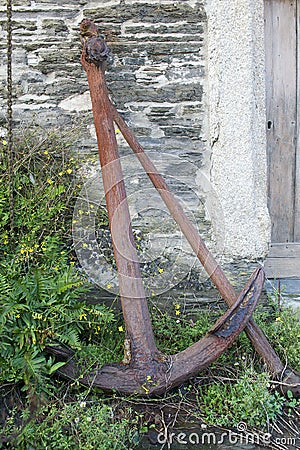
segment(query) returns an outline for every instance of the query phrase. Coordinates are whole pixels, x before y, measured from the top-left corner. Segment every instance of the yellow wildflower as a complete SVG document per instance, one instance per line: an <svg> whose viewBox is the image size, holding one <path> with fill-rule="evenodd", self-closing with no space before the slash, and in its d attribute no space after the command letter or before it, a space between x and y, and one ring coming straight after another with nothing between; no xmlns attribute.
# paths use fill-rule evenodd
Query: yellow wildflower
<svg viewBox="0 0 300 450"><path fill-rule="evenodd" d="M34 312L32 314L32 318L35 319L42 320L43 318L42 314Z"/></svg>
<svg viewBox="0 0 300 450"><path fill-rule="evenodd" d="M67 169L66 172L67 174L71 174L72 173L72 169Z"/></svg>
<svg viewBox="0 0 300 450"><path fill-rule="evenodd" d="M84 320L82 319L86 320L87 318L86 314L84 313L82 313L81 315L80 313L79 320Z"/></svg>
<svg viewBox="0 0 300 450"><path fill-rule="evenodd" d="M118 329L119 332L124 332L124 330L123 326L119 326Z"/></svg>
<svg viewBox="0 0 300 450"><path fill-rule="evenodd" d="M276 319L276 322L280 322L281 320L280 316L279 318L278 316Z"/></svg>
<svg viewBox="0 0 300 450"><path fill-rule="evenodd" d="M111 289L112 285L111 287L111 284L107 284L106 287L107 289Z"/></svg>
<svg viewBox="0 0 300 450"><path fill-rule="evenodd" d="M49 153L46 149L44 152L44 155L48 155Z"/></svg>
<svg viewBox="0 0 300 450"><path fill-rule="evenodd" d="M176 310L175 312L175 316L176 314L177 316L181 314L180 310Z"/></svg>
<svg viewBox="0 0 300 450"><path fill-rule="evenodd" d="M48 179L47 182L51 185L55 182L51 179Z"/></svg>
<svg viewBox="0 0 300 450"><path fill-rule="evenodd" d="M144 390L147 395L149 392L150 392L148 388L144 385L142 385L142 387Z"/></svg>
<svg viewBox="0 0 300 450"><path fill-rule="evenodd" d="M165 272L164 271L164 269L160 268L158 268L158 272L161 273Z"/></svg>
<svg viewBox="0 0 300 450"><path fill-rule="evenodd" d="M2 140L2 144L3 146L7 146L8 144L6 140Z"/></svg>

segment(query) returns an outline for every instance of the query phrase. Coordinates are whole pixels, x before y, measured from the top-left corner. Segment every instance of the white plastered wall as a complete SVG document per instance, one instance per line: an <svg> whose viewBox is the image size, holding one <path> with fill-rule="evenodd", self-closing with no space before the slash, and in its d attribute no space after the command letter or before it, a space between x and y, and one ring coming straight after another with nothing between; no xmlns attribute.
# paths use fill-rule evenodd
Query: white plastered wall
<svg viewBox="0 0 300 450"><path fill-rule="evenodd" d="M223 214L218 213L211 219L216 233L220 232L219 241L223 243L222 253L228 258L260 258L265 255L270 235L270 224L267 206L267 180L266 157L265 118L264 46L263 0L207 0L208 34L207 98L209 114L208 121L208 139L210 147L210 159L207 165L211 184L221 206ZM211 207L209 213L214 214Z"/></svg>

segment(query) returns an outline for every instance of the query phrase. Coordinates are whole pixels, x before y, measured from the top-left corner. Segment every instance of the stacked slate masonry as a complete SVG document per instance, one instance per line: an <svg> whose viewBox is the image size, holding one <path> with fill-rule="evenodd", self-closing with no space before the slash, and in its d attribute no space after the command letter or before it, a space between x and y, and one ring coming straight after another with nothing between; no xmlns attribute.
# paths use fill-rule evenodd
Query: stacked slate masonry
<svg viewBox="0 0 300 450"><path fill-rule="evenodd" d="M250 167L250 188L222 161L235 158L235 143L240 146L241 138L237 135L232 137L233 141L229 143L226 134L234 124L228 124L232 115L224 118L222 111L222 100L231 95L234 104L234 88L226 89L226 76L236 75L234 66L230 70L230 53L224 58L232 35L236 40L236 21L241 17L249 22L258 20L253 16L261 9L261 0L228 2L211 0L120 0L78 1L44 0L36 1L13 0L13 116L15 129L24 128L31 123L46 129L76 129L76 150L86 154L96 154L97 148L86 76L80 63L81 46L79 36L79 25L84 16L93 19L105 37L111 50L106 75L111 98L144 147L154 158L167 178L171 187L182 199L206 242L219 259L225 257L230 271L235 270L237 279L244 270L245 262L263 257L267 247L269 221L265 205L264 177L259 185ZM151 243L161 245L160 237L174 248L181 241L184 254L187 250L176 227L158 232L162 214L158 206L158 214L148 210L137 224L157 237ZM1 95L0 131L4 135L6 126L6 6L3 0L0 7L1 53L0 83ZM143 179L135 165L126 175L130 196L132 183L136 192L144 189ZM249 208L256 217L251 202L260 210L258 222L251 222L251 216L241 219L241 214L234 215L241 202L242 218ZM258 169L259 173L264 171L264 142L260 135ZM245 192L241 200L235 198L234 189L227 184L231 176L231 185L240 185ZM116 130L122 156L131 152ZM243 59L252 45L246 35L244 48L238 49ZM245 79L245 73L237 74L236 89L244 90L238 79ZM144 212L147 208L148 190L139 208ZM135 217L142 217L133 198L132 210ZM239 123L247 114L240 111L235 124L240 130ZM243 228L249 226L253 235L243 238ZM219 69L229 56L229 62L223 76ZM228 28L228 34L224 42L222 20ZM227 214L227 201L231 202L233 213ZM167 235L176 237L172 244ZM246 30L240 29L241 39ZM260 93L259 105L264 103ZM264 112L261 106L261 118Z"/></svg>
<svg viewBox="0 0 300 450"><path fill-rule="evenodd" d="M45 127L70 126L87 121L85 139L81 140L82 150L88 150L96 145L91 139L89 126L92 122L88 112L90 107L86 77L80 63L81 44L79 38L79 25L83 17L93 18L105 36L111 50L107 73L108 87L116 104L141 140L152 147L167 148L184 156L192 155L200 162L203 149L202 133L204 109L203 102L203 85L205 81L205 43L206 15L202 2L168 1L129 2L121 1L75 2L57 1L14 1L13 15L14 118L17 123L31 120L35 115L35 122ZM5 123L5 35L6 21L4 4L1 15L2 41L1 97L2 127Z"/></svg>

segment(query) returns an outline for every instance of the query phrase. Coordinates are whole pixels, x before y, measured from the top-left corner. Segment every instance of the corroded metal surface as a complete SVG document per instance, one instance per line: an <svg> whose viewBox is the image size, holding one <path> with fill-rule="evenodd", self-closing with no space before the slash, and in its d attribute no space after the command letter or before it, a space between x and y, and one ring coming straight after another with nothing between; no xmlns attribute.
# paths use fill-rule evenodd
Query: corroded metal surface
<svg viewBox="0 0 300 450"><path fill-rule="evenodd" d="M99 65L104 61L105 61L108 55L109 51L109 50L103 38L99 37L93 37L89 39L88 39L85 45L86 58L88 61L93 63L98 66Z"/></svg>
<svg viewBox="0 0 300 450"><path fill-rule="evenodd" d="M89 62L85 53L86 44L83 47L82 64L86 71L91 95L94 119L98 143L103 182L113 244L114 253L118 272L120 295L127 336L131 343L131 352L134 363L141 364L153 358L158 352L155 343L146 299L133 237L124 181L117 146L113 122L109 114L109 107L105 84L103 66Z"/></svg>
<svg viewBox="0 0 300 450"><path fill-rule="evenodd" d="M211 328L205 337L183 351L169 356L158 354L151 360L144 362L142 366L133 364L127 365L120 364L106 365L100 368L95 367L86 375L82 377L82 372L71 360L59 370L60 374L68 378L76 378L80 375L80 383L89 386L93 385L107 391L115 390L125 394L131 393L149 395L159 395L174 387L179 385L189 378L196 375L219 357L234 341L245 327L257 303L263 286L264 278L262 269L258 269L254 273L234 304L219 320L215 327ZM71 354L64 348L48 349L62 360L70 359Z"/></svg>
<svg viewBox="0 0 300 450"><path fill-rule="evenodd" d="M81 26L83 49L81 60L83 66L86 71L90 90L107 206L115 256L118 271L122 308L127 331L126 342L129 357L125 359L123 364L116 364L93 369L88 375L81 377L81 383L99 387L105 390L116 390L123 393L158 394L178 385L210 364L228 348L246 326L250 319L261 293L264 281L264 273L261 267L256 270L238 297L221 268L210 252L176 200L163 179L147 156L122 118L109 100L104 74L105 70L104 63L108 51L106 45L98 35L95 25L85 19ZM187 238L196 254L230 308L207 333L205 337L183 351L173 356L166 356L160 353L155 344L137 256L134 244L125 188L114 129L113 120L116 122L127 141L137 155L145 170ZM256 349L275 373L283 372L284 366L257 325L252 320L247 331ZM59 370L62 375L75 378L78 370L72 361ZM293 383L299 381L299 376L293 372ZM67 358L63 350L60 357ZM58 348L55 355L59 356Z"/></svg>

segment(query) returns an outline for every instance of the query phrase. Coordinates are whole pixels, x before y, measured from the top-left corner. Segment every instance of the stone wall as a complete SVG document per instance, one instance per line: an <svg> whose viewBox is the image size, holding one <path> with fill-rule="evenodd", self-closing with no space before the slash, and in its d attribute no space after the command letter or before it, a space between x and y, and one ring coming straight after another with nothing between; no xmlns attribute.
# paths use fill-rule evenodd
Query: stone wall
<svg viewBox="0 0 300 450"><path fill-rule="evenodd" d="M76 138L77 149L82 152L96 152L97 148L91 113L91 107L86 77L79 61L80 56L79 25L83 17L89 17L96 21L108 42L111 52L108 63L107 80L111 97L147 151L151 152L174 190L183 200L205 240L218 256L225 255L226 259L259 258L265 255L270 231L266 197L263 25L263 0L233 0L228 4L227 0L119 0L80 1L44 0L37 1L14 0L13 16L14 122L17 127L33 122L44 127L77 128L80 132ZM1 60L0 79L1 102L0 125L5 129L5 52L5 4L0 7L0 27L1 31L0 56ZM141 208L145 208L150 195L135 164L130 163L127 175L130 194L135 185L135 192L144 192ZM160 213L155 224L149 211L145 223L153 230L160 225ZM117 134L121 155L130 154L121 136ZM136 217L141 217L132 193L132 209ZM179 239L180 235L170 227L171 235Z"/></svg>
<svg viewBox="0 0 300 450"><path fill-rule="evenodd" d="M110 1L102 0L97 2L52 0L30 1L18 1L14 2L13 16L14 120L23 123L32 119L43 126L71 126L75 123L85 123L82 129L87 140L79 142L83 150L95 147L94 135L91 136L91 122L89 94L85 74L79 62L80 53L79 24L83 17L92 17L106 37L111 50L107 74L108 86L115 103L139 137L151 147L168 150L201 163L203 116L205 112L203 105L203 88L206 56L204 39L206 26L206 17L202 1ZM3 6L1 12L2 41L1 50L1 96L5 98L5 15ZM2 99L1 109L2 121L5 110Z"/></svg>
<svg viewBox="0 0 300 450"><path fill-rule="evenodd" d="M87 80L80 63L81 44L79 38L79 25L84 16L93 19L105 37L111 50L107 70L107 82L111 96L117 107L168 180L174 192L178 194L207 241L211 242L210 222L206 220L205 206L197 192L196 175L205 158L206 148L204 133L207 110L204 97L206 54L206 15L203 0L172 1L168 0L128 1L117 0L81 1L42 0L36 2L15 0L13 12L13 52L14 122L16 127L24 127L26 123L34 123L45 128L56 127L68 128L79 127L80 133L77 138L77 146L80 152L97 152ZM126 157L123 162L129 200L134 226L142 231L147 244L146 266L150 260L164 268L164 279L174 278L175 284L188 272L195 261L189 248L154 190L145 178L135 159ZM5 127L5 47L2 39L1 58L2 127ZM122 137L117 133L121 156L130 154ZM5 37L6 18L2 7L1 16L2 37ZM102 271L99 283L106 277ZM163 282L162 290L170 285ZM92 185L89 195L94 195Z"/></svg>

